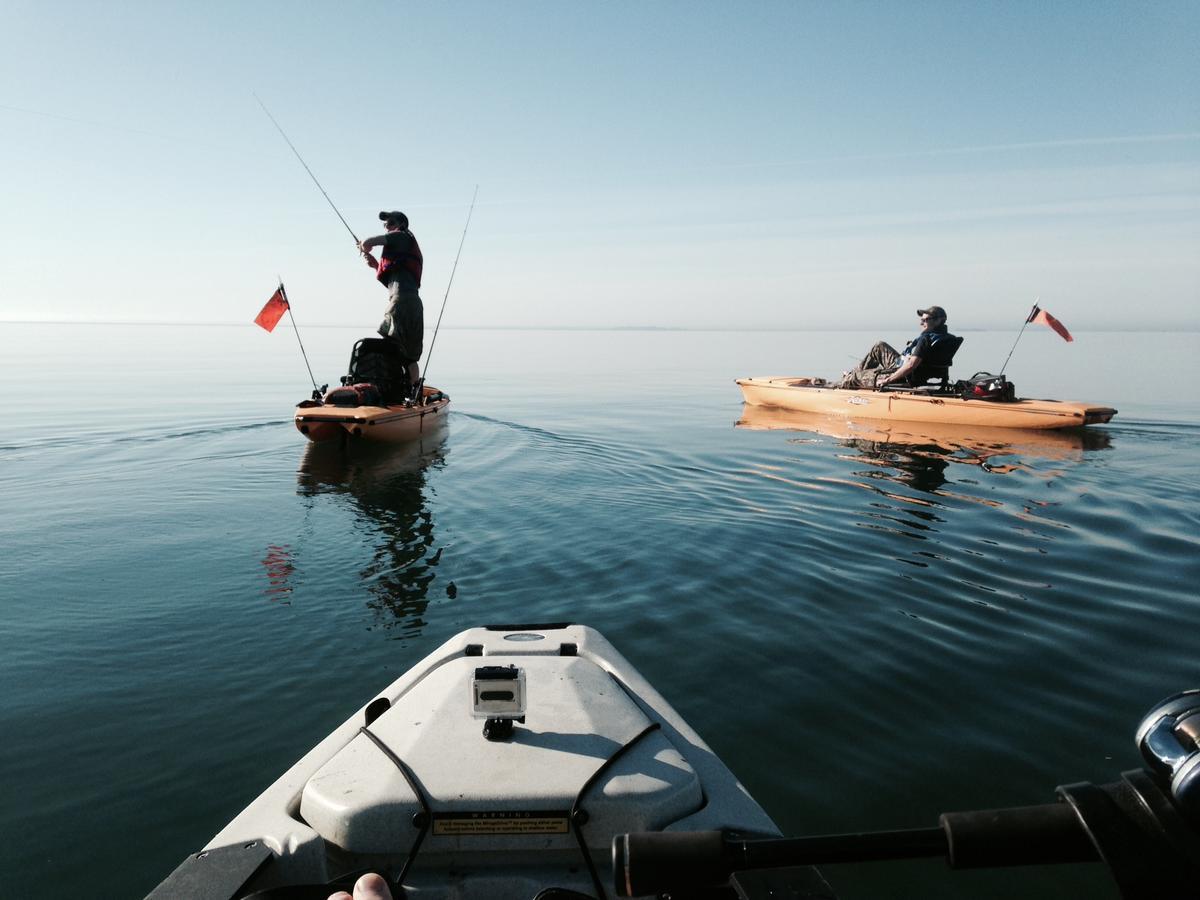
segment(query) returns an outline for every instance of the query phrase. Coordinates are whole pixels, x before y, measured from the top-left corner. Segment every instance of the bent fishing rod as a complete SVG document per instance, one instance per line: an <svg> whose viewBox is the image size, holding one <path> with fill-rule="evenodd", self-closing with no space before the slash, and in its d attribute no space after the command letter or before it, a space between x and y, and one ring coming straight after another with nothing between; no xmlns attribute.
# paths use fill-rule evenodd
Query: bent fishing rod
<svg viewBox="0 0 1200 900"><path fill-rule="evenodd" d="M350 234L360 252L365 255L359 240L325 190L277 121L258 95L252 92L254 97L267 116L274 125L340 220ZM318 400L322 390L318 388L301 341L296 323L280 277L279 282L279 289L284 299L297 339L314 387L313 398Z"/></svg>
<svg viewBox="0 0 1200 900"><path fill-rule="evenodd" d="M305 162L290 139L259 97L254 93L253 95L267 116L274 125L315 184L318 188L355 242L356 246L361 243L345 219L335 205L310 168Z"/></svg>
<svg viewBox="0 0 1200 900"><path fill-rule="evenodd" d="M474 191L468 214L446 289L433 336L432 335L429 352L426 356L424 371L414 389L413 398L416 402L421 399L429 364L436 341L437 335L457 268L474 208L478 192L478 183Z"/></svg>
<svg viewBox="0 0 1200 900"><path fill-rule="evenodd" d="M325 190L277 121L257 94L252 94L276 128L353 239L360 253L365 254L361 247L361 243ZM430 347L430 351L426 356L426 370L430 360L450 290L461 254L467 231L473 211L478 191L478 185L476 185L469 210L467 219L452 269ZM414 390L414 399L420 399L426 377L422 376L418 380Z"/></svg>

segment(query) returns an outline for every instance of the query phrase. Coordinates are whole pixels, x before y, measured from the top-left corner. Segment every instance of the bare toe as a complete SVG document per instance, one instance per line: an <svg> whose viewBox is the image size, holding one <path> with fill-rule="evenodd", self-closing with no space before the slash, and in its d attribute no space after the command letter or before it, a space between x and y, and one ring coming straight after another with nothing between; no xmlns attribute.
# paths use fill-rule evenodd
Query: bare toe
<svg viewBox="0 0 1200 900"><path fill-rule="evenodd" d="M353 900L392 900L392 895L386 881L380 875L369 873L359 878L354 887Z"/></svg>

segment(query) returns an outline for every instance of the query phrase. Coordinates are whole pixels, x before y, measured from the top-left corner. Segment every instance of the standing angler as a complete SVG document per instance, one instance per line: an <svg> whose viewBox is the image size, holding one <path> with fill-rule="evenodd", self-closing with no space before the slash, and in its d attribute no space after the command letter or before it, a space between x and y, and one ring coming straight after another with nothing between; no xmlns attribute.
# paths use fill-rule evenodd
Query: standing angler
<svg viewBox="0 0 1200 900"><path fill-rule="evenodd" d="M389 307L378 329L379 334L394 341L407 368L411 387L415 388L419 382L419 362L423 348L423 304L419 293L423 264L423 257L415 236L408 230L408 218L404 213L397 211L379 212L379 219L385 223L386 234L362 240L358 245L370 267L376 270L378 280L389 290ZM376 247L382 247L379 261L369 251Z"/></svg>

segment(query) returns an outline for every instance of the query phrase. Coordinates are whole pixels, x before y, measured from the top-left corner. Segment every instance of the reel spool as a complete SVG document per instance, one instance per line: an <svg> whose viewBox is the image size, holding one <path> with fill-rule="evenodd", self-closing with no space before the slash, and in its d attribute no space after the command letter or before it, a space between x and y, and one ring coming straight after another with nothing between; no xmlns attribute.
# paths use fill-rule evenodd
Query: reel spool
<svg viewBox="0 0 1200 900"><path fill-rule="evenodd" d="M1136 744L1150 770L1167 784L1178 808L1196 824L1200 824L1200 689L1191 689L1173 695L1163 700L1149 711L1138 727L1136 734Z"/></svg>

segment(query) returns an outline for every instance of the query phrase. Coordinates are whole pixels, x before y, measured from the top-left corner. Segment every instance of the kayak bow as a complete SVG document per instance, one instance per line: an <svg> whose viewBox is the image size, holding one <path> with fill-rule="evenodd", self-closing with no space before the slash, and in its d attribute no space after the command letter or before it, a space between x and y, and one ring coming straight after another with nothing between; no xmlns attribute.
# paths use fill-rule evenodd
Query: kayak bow
<svg viewBox="0 0 1200 900"><path fill-rule="evenodd" d="M180 885L203 883L193 900L233 900L267 885L325 885L331 893L342 878L370 868L420 897L530 900L549 887L604 898L611 892L610 860L615 836L630 832L730 830L745 835L778 836L778 828L701 738L598 632L578 624L476 628L457 635L398 679L309 752L151 894L154 899L183 896ZM828 891L815 869L804 869L798 883Z"/></svg>

